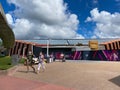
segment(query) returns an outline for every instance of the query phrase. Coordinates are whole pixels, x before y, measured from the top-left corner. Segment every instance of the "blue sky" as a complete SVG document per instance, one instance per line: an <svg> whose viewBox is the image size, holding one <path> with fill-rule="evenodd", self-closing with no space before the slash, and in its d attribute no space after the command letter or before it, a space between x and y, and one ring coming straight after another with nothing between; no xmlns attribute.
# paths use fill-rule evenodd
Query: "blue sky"
<svg viewBox="0 0 120 90"><path fill-rule="evenodd" d="M6 16L10 25L14 32L16 37L16 39L34 39L43 37L52 38L81 38L79 39L87 38L119 38L120 36L120 0L56 0L52 1L42 0L0 0L6 14Z"/></svg>
<svg viewBox="0 0 120 90"><path fill-rule="evenodd" d="M92 23L85 23L86 18L89 16L90 16L90 11L95 8L97 8L100 10L98 11L103 11L103 10L108 12L111 13L120 12L120 0L118 2L115 0L65 0L65 3L66 1L69 5L68 6L68 10L69 8L70 12L77 14L78 18L80 22L80 25L81 29L84 29L82 33L85 34L87 33L87 30L89 30L93 31L95 27L95 25L92 21ZM93 34L92 33L90 34L91 33L86 34L89 36ZM81 32L82 31L78 32L81 33Z"/></svg>

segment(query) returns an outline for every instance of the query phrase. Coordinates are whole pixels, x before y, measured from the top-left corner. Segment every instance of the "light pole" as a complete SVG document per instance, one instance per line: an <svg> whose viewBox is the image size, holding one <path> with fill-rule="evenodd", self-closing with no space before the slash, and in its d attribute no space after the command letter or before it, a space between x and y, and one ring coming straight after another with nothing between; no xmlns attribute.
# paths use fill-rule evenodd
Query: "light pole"
<svg viewBox="0 0 120 90"><path fill-rule="evenodd" d="M47 38L47 42L46 41L47 46L47 50L46 55L47 53L47 59L49 56L49 38ZM46 38L45 36L41 35L39 36L45 38Z"/></svg>
<svg viewBox="0 0 120 90"><path fill-rule="evenodd" d="M49 57L49 38L47 41L47 57Z"/></svg>
<svg viewBox="0 0 120 90"><path fill-rule="evenodd" d="M22 57L25 57L25 53L26 47L23 48L23 53Z"/></svg>

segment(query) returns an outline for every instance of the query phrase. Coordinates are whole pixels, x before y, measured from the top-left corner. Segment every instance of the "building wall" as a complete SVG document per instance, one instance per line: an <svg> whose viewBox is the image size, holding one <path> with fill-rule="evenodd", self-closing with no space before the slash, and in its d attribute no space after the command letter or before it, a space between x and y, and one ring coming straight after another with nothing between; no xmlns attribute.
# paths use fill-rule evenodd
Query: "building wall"
<svg viewBox="0 0 120 90"><path fill-rule="evenodd" d="M113 41L111 42L103 44L105 45L105 49L107 50L84 50L72 51L72 48L49 48L49 54L53 53L56 58L56 59L60 59L60 54L63 53L65 54L66 58L66 59L71 60L95 60L110 61L119 61L120 59L120 52L119 47L120 49L120 44L119 40L118 42L115 41L114 43ZM47 50L46 48L41 48L43 47L39 45L39 46L34 45L36 44L20 41L16 41L13 47L13 48L10 49L10 55L14 55L17 54L24 57L25 56L26 56L29 51L32 51L38 58L39 52L41 52L42 51L45 55Z"/></svg>
<svg viewBox="0 0 120 90"><path fill-rule="evenodd" d="M104 45L106 50L119 50L120 48L120 40L114 40L112 41L106 42L101 45Z"/></svg>

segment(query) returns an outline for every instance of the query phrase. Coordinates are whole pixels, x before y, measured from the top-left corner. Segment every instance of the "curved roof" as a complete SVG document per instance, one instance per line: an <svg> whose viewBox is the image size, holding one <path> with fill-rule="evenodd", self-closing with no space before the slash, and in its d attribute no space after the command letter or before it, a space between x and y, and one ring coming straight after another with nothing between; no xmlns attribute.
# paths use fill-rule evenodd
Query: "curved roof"
<svg viewBox="0 0 120 90"><path fill-rule="evenodd" d="M0 3L0 38L2 39L4 47L6 48L10 48L14 45L15 39L15 38L14 34L12 30L8 24L7 19L6 18L2 7Z"/></svg>

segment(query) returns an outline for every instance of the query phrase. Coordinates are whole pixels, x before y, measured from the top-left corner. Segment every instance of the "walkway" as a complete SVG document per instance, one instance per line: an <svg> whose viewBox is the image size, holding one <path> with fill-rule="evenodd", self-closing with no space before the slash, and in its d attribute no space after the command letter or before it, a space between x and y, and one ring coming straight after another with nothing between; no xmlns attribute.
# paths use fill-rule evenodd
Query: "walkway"
<svg viewBox="0 0 120 90"><path fill-rule="evenodd" d="M74 89L67 88L60 86L51 84L45 83L34 81L23 79L13 77L9 76L0 76L0 90L72 90Z"/></svg>
<svg viewBox="0 0 120 90"><path fill-rule="evenodd" d="M55 62L47 64L47 68L45 72L40 72L40 74L37 74L33 73L32 69L30 69L30 72L26 73L26 67L24 66L20 66L17 72L16 72L10 76L4 76L0 77L0 90L8 90L9 87L10 87L11 90L50 90L74 90L72 89L81 90L120 90L120 62L116 62L100 61L83 61L75 62L69 61L71 62ZM7 85L5 88L5 84ZM9 86L8 89L7 86Z"/></svg>

